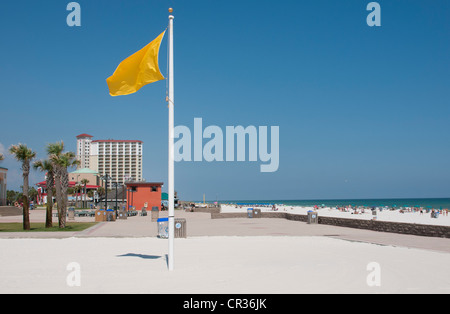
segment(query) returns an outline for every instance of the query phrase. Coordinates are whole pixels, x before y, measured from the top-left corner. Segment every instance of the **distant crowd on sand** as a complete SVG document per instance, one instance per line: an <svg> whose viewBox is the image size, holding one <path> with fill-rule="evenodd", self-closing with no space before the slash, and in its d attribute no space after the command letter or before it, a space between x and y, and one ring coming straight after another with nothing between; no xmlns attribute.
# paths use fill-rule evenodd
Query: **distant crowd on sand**
<svg viewBox="0 0 450 314"><path fill-rule="evenodd" d="M431 218L438 218L439 215L448 216L449 208L441 209L436 209L428 208L424 209L423 207L403 207L398 209L398 213L408 213L406 212L415 213L420 213L421 216L425 212L430 214ZM366 207L362 207L347 205L349 206L341 206L343 207L336 206L336 210L343 212L352 212L352 214L361 214L365 213ZM397 210L395 207L390 208L387 206L382 207L372 207L369 209L373 212L377 209L381 211L386 210ZM317 205L313 207L317 209L319 208Z"/></svg>
<svg viewBox="0 0 450 314"><path fill-rule="evenodd" d="M431 218L437 218L441 215L444 216L448 216L449 210L448 208L441 209L436 209L429 207L426 208L422 207L399 207L379 206L375 207L375 206L370 207L364 206L347 205L341 206L332 206L328 207L323 204L321 205L314 205L313 207L315 211L316 211L322 208L329 208L330 210L334 209L343 212L349 212L352 214L363 214L367 212L375 215L377 211L397 211L402 214L407 213L420 213L420 215L426 214L430 214ZM273 211L278 211L278 206L274 204L234 204L234 208L245 208L251 205L259 207L264 207L269 208ZM287 209L281 204L281 205L285 211ZM294 206L289 209L293 210Z"/></svg>

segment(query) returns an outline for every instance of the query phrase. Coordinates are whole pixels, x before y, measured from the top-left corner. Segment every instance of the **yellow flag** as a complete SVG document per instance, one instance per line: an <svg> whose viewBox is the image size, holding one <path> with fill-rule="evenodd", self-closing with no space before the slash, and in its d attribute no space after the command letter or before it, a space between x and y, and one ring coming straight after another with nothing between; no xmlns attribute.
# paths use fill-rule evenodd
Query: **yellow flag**
<svg viewBox="0 0 450 314"><path fill-rule="evenodd" d="M142 86L161 80L165 79L159 69L158 62L158 58L160 46L165 33L165 31L158 36L158 37L143 48L121 62L115 71L113 75L106 80L109 88L110 95L113 96L126 95L137 92Z"/></svg>

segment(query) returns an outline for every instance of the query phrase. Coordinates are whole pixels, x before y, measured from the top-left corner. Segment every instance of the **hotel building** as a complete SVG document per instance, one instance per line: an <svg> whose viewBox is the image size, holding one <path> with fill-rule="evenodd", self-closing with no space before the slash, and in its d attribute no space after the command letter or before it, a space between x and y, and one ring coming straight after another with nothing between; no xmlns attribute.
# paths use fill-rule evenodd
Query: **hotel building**
<svg viewBox="0 0 450 314"><path fill-rule="evenodd" d="M143 169L142 165L143 149L143 142L138 140L92 140L93 136L86 134L81 134L77 136L77 158L81 161L80 169L87 168L97 172L101 176L108 175L112 178L110 182L115 182L122 184L128 181L143 181Z"/></svg>
<svg viewBox="0 0 450 314"><path fill-rule="evenodd" d="M80 160L81 164L80 164L79 168L83 169L85 168L89 168L90 152L90 147L92 140L93 136L92 136L88 134L81 134L76 137L77 139L77 159Z"/></svg>

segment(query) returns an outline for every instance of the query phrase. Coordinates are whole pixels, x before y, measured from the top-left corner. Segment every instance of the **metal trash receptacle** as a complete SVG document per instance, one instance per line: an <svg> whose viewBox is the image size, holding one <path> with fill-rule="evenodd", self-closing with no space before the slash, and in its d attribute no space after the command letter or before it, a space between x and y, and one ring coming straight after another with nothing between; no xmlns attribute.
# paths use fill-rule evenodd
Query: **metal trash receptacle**
<svg viewBox="0 0 450 314"><path fill-rule="evenodd" d="M253 209L253 214L252 212L253 218L261 218L261 209Z"/></svg>
<svg viewBox="0 0 450 314"><path fill-rule="evenodd" d="M307 223L310 224L318 224L318 213L313 211L308 211L307 219Z"/></svg>
<svg viewBox="0 0 450 314"><path fill-rule="evenodd" d="M75 208L73 207L69 207L68 210L68 220L75 220Z"/></svg>
<svg viewBox="0 0 450 314"><path fill-rule="evenodd" d="M127 215L128 217L126 210L120 210L118 216L119 219L127 219Z"/></svg>
<svg viewBox="0 0 450 314"><path fill-rule="evenodd" d="M102 222L106 221L106 211L104 210L96 210L95 213L95 222Z"/></svg>
<svg viewBox="0 0 450 314"><path fill-rule="evenodd" d="M110 222L111 221L115 221L116 219L114 210L109 209L107 210L106 211L106 221Z"/></svg>
<svg viewBox="0 0 450 314"><path fill-rule="evenodd" d="M187 238L186 221L186 219L182 218L176 218L174 222L174 230L175 238Z"/></svg>
<svg viewBox="0 0 450 314"><path fill-rule="evenodd" d="M159 216L159 208L155 206L153 208L152 206L151 215L151 221L154 222L158 220Z"/></svg>
<svg viewBox="0 0 450 314"><path fill-rule="evenodd" d="M158 220L157 218L158 230L158 237L160 238L167 239L169 235L168 224L168 218L159 218Z"/></svg>
<svg viewBox="0 0 450 314"><path fill-rule="evenodd" d="M253 208L248 208L247 211L248 218L253 218Z"/></svg>

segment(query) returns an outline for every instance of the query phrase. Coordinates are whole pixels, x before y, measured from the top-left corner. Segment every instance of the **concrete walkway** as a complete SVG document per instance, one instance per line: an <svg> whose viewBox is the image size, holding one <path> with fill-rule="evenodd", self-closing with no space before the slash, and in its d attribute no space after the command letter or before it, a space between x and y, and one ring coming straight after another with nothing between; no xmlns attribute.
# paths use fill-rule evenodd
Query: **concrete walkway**
<svg viewBox="0 0 450 314"><path fill-rule="evenodd" d="M175 218L186 218L187 237L219 236L322 236L358 242L365 242L373 244L423 249L450 253L450 239L426 237L381 232L324 225L310 225L306 223L297 221L290 221L285 219L269 218L250 219L246 218L212 219L210 213L187 212L176 209ZM79 238L106 237L125 238L156 237L158 233L157 223L151 221L150 215L129 217L125 220L117 220L113 222L102 222L86 230L79 232L0 232L0 238L66 238L75 237ZM31 222L45 221L45 210L33 210L30 215ZM11 216L9 217L0 217L0 222L22 222L22 216ZM75 217L76 222L95 221L90 217ZM167 217L167 212L161 212L159 217ZM53 221L57 224L57 217Z"/></svg>

